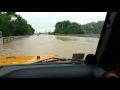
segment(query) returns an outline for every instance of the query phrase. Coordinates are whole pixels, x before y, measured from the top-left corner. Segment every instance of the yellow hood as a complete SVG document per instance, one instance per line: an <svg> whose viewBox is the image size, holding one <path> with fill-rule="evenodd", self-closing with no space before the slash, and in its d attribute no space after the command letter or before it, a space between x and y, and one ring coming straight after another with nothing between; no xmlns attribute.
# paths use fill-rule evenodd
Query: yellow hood
<svg viewBox="0 0 120 90"><path fill-rule="evenodd" d="M14 56L9 56L11 57L4 56L0 56L0 66L8 65L19 64L29 64L41 61L45 59L52 58L60 58L58 56L45 54L40 54L38 55L28 55ZM37 56L40 56L40 58L37 58Z"/></svg>

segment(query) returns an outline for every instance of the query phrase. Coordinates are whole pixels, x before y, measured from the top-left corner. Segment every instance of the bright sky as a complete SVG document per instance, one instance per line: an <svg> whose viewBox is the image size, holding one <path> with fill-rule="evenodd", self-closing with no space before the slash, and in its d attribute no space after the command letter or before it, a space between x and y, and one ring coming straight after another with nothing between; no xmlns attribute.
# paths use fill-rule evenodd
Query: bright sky
<svg viewBox="0 0 120 90"><path fill-rule="evenodd" d="M106 12L15 12L20 15L26 20L27 20L28 23L32 25L32 26L35 30L35 33L42 32L54 31L55 27L55 24L60 21L65 20L69 20L71 22L76 22L81 24L85 24L90 22L94 22L92 21L97 22L99 20L105 20L106 14Z"/></svg>

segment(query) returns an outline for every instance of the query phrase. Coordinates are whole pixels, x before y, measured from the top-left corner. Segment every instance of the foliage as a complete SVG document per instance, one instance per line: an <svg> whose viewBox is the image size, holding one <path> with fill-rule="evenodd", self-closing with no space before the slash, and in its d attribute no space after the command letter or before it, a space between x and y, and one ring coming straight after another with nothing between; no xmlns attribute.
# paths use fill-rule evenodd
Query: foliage
<svg viewBox="0 0 120 90"><path fill-rule="evenodd" d="M14 12L3 12L5 13L1 12L0 15L0 31L2 31L2 35L3 37L7 36L11 36L26 35L30 35L34 34L34 30L35 31L30 24L29 25L25 19L24 19L19 15L18 15ZM13 18L15 19L12 19Z"/></svg>
<svg viewBox="0 0 120 90"><path fill-rule="evenodd" d="M103 21L93 22L82 25L78 23L74 22L73 23L68 20L67 21L57 22L55 26L55 30L54 30L53 34L100 34L104 23Z"/></svg>
<svg viewBox="0 0 120 90"><path fill-rule="evenodd" d="M102 29L104 22L105 21L97 21L99 22L94 22L88 23L84 25L82 25L82 27L86 34L101 34Z"/></svg>
<svg viewBox="0 0 120 90"><path fill-rule="evenodd" d="M78 34L76 33L80 34L83 34L84 32L79 24L75 22L72 23L68 20L66 21L56 23L54 32L52 33L57 34Z"/></svg>

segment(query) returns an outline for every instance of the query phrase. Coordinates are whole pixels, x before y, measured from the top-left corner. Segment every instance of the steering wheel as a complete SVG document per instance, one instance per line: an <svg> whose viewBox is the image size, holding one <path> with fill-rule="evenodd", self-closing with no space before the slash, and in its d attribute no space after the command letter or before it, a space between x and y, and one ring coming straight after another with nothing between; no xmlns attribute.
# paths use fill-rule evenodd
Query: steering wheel
<svg viewBox="0 0 120 90"><path fill-rule="evenodd" d="M101 77L104 78L119 78L119 77L115 72L111 71L107 72Z"/></svg>

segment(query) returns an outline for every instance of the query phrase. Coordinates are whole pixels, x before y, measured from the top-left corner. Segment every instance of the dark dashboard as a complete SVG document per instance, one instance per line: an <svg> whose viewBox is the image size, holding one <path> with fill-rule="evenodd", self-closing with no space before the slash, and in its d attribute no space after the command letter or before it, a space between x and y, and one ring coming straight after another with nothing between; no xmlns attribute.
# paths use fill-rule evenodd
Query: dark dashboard
<svg viewBox="0 0 120 90"><path fill-rule="evenodd" d="M98 65L92 65L86 64L83 62L81 63L39 63L35 64L23 65L5 66L1 67L0 70L0 78L101 78L102 76L105 72L105 70Z"/></svg>

